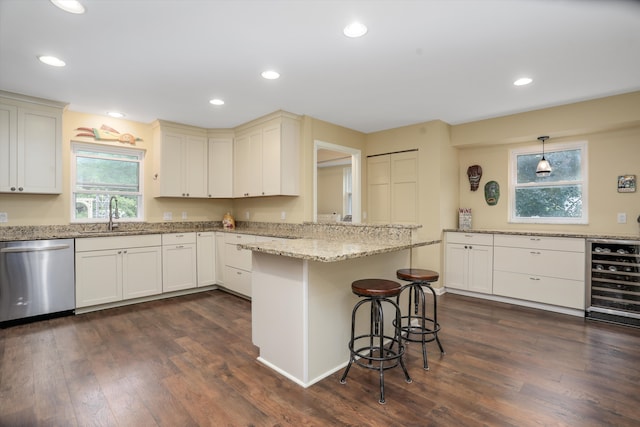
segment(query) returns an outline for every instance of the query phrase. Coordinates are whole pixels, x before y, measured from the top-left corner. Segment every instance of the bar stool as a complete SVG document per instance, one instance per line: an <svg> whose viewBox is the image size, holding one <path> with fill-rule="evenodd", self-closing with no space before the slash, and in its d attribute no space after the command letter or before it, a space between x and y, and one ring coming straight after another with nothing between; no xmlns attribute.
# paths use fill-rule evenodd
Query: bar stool
<svg viewBox="0 0 640 427"><path fill-rule="evenodd" d="M431 283L437 281L439 277L438 273L431 270L412 268L397 270L397 278L402 280L411 282L401 288L400 294L405 290L409 289L408 306L408 310L406 315L401 316L401 331L403 339L408 342L419 342L422 344L423 362L423 368L429 371L427 356L426 343L436 341L442 355L446 354L438 337L440 326L437 319L437 300L435 290L431 287ZM433 296L432 317L427 317L426 308L426 299L423 287L429 289ZM400 295L396 298L399 304Z"/></svg>
<svg viewBox="0 0 640 427"><path fill-rule="evenodd" d="M401 311L398 305L392 298L400 295L401 285L395 281L380 279L363 279L352 282L352 293L364 298L355 305L352 312L351 338L348 344L350 352L350 360L340 381L342 385L346 383L346 378L353 363L369 369L378 370L380 378L380 396L379 403L385 404L384 387L384 371L396 367L400 364L404 373L406 382L411 383L412 381L407 371L403 358L405 351L401 336L401 331L399 327L393 326L393 333L385 334L383 302L394 310L393 325L399 325L401 320ZM355 336L356 316L359 308L368 302L370 306L370 327L368 332L361 335ZM397 344L397 350L393 349Z"/></svg>

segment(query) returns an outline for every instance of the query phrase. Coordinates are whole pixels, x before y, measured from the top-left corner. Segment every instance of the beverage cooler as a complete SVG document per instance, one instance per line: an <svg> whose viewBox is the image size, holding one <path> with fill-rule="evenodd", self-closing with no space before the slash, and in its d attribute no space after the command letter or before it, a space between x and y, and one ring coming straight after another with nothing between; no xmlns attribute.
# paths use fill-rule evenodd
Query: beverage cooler
<svg viewBox="0 0 640 427"><path fill-rule="evenodd" d="M640 240L626 240L588 239L586 251L588 257L587 262L587 276L586 315L588 319L598 320L640 327Z"/></svg>

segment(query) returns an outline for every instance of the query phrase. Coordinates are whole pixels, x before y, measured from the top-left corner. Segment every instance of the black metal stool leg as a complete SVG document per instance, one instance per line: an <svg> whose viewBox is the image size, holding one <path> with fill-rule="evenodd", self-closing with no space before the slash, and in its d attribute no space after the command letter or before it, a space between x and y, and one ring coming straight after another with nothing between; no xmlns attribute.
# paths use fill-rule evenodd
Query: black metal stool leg
<svg viewBox="0 0 640 427"><path fill-rule="evenodd" d="M429 283L425 283L425 287L429 289L433 296L433 327L435 340L439 348L442 355L446 354L444 349L439 339L438 334L440 327L437 320L437 300L435 290L431 287Z"/></svg>

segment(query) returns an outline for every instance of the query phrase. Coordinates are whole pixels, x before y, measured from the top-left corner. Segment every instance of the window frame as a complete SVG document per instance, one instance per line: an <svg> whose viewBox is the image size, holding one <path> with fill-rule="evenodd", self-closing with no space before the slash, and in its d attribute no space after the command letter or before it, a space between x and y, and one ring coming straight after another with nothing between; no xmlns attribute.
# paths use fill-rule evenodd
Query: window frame
<svg viewBox="0 0 640 427"><path fill-rule="evenodd" d="M118 194L129 196L136 196L138 199L138 207L137 218L130 217L118 219L118 222L144 222L144 164L146 153L146 149L114 146L109 145L75 141L71 141L70 158L70 223L104 223L108 222L108 218L76 218L76 214L77 154L78 151L89 151L97 154L102 153L107 153L138 157L139 170L138 170L139 188L137 192L122 192ZM97 193L102 193L99 191L93 191Z"/></svg>
<svg viewBox="0 0 640 427"><path fill-rule="evenodd" d="M549 224L582 225L588 224L588 213L589 209L588 196L588 145L587 141L575 141L569 142L550 144L545 144L545 156L549 153L573 150L580 150L580 156L581 180L569 180L553 182L546 182L542 185L534 183L518 184L517 179L517 159L519 155L542 154L542 145L537 145L511 149L509 151L509 169L508 174L509 178L508 187L509 192L508 205L508 222L519 224ZM582 216L578 218L576 217L516 217L515 212L515 198L516 190L520 188L530 188L556 186L562 186L564 185L580 185L582 188Z"/></svg>

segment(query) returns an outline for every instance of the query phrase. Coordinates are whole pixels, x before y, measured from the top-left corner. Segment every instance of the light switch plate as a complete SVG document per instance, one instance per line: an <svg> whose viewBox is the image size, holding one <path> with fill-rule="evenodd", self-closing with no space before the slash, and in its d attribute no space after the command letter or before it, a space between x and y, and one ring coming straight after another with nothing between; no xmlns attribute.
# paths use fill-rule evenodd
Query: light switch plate
<svg viewBox="0 0 640 427"><path fill-rule="evenodd" d="M624 224L627 222L626 213L618 213L617 216L617 222L620 224Z"/></svg>
<svg viewBox="0 0 640 427"><path fill-rule="evenodd" d="M167 221L172 220L172 212L164 212L163 216L163 220Z"/></svg>
<svg viewBox="0 0 640 427"><path fill-rule="evenodd" d="M7 223L8 221L8 214L5 212L0 212L0 223Z"/></svg>

